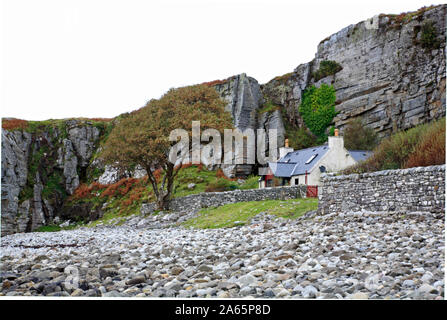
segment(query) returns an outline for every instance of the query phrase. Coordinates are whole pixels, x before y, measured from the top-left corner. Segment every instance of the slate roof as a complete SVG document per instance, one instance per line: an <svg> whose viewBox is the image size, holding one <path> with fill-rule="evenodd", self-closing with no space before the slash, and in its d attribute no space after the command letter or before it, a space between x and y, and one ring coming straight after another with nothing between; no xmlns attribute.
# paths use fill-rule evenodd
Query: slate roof
<svg viewBox="0 0 447 320"><path fill-rule="evenodd" d="M329 150L328 145L323 145L290 152L282 158L276 163L269 163L269 166L275 176L280 177L292 177L290 176L305 174L306 170L309 173L314 166L327 152ZM306 162L314 155L316 155L313 160L306 164Z"/></svg>
<svg viewBox="0 0 447 320"><path fill-rule="evenodd" d="M327 144L323 145L290 152L277 162L269 162L269 167L276 177L288 177L306 174L306 170L309 174L311 170L320 159L328 152L329 148ZM347 150L356 162L365 160L372 155L372 151L352 150ZM309 161L315 154L315 156L309 163Z"/></svg>
<svg viewBox="0 0 447 320"><path fill-rule="evenodd" d="M360 162L358 161L363 161L370 157L373 153L372 151L353 150L348 150L348 151L352 157L353 157L355 161Z"/></svg>

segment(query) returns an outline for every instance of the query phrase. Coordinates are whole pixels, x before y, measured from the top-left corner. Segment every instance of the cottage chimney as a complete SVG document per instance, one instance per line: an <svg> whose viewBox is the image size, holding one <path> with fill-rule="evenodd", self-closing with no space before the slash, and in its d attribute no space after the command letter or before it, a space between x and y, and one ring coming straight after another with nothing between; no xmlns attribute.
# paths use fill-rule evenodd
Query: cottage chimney
<svg viewBox="0 0 447 320"><path fill-rule="evenodd" d="M282 158L289 153L294 151L294 149L289 147L289 140L287 139L285 139L285 146L280 148L279 149L279 155L280 159Z"/></svg>
<svg viewBox="0 0 447 320"><path fill-rule="evenodd" d="M340 130L336 129L334 131L334 136L338 137L339 135L339 131Z"/></svg>
<svg viewBox="0 0 447 320"><path fill-rule="evenodd" d="M334 149L342 151L344 148L344 143L343 136L339 136L338 134L338 130L336 128L335 133L335 135L333 136L329 136L328 139L328 145L329 149Z"/></svg>

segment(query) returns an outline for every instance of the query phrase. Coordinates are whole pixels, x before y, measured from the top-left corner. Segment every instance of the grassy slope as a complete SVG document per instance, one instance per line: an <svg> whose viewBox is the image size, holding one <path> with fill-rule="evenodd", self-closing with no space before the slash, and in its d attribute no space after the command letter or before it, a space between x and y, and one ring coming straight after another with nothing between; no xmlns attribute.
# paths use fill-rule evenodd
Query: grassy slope
<svg viewBox="0 0 447 320"><path fill-rule="evenodd" d="M73 205L85 202L89 202L93 204L93 208L105 208L105 212L102 218L92 222L88 223L88 226L95 226L99 224L110 224L122 222L127 216L138 214L142 203L145 201L154 201L153 192L147 181L144 179L130 179L111 185L83 185L78 188L73 196L68 199L70 205ZM183 197L188 195L211 191L210 187L218 185L224 189L219 191L239 189L250 189L257 188L257 184L258 177L254 176L248 178L242 183L226 179L217 171L212 171L208 170L203 166L192 165L181 170L175 182L173 197ZM194 188L189 189L187 185L192 183L195 184Z"/></svg>
<svg viewBox="0 0 447 320"><path fill-rule="evenodd" d="M243 202L225 205L215 208L207 208L200 211L197 216L183 223L185 227L200 228L206 229L213 228L217 228L232 227L246 223L253 217L262 212L279 217L293 219L300 217L305 213L312 210L316 210L318 205L318 200L315 198L304 198L306 199L283 200L271 200L259 201Z"/></svg>
<svg viewBox="0 0 447 320"><path fill-rule="evenodd" d="M445 164L445 144L446 118L423 124L407 130L398 132L390 137L383 139L380 143L374 150L373 156L366 160L345 170L343 174L359 173L393 169L398 169L422 166Z"/></svg>

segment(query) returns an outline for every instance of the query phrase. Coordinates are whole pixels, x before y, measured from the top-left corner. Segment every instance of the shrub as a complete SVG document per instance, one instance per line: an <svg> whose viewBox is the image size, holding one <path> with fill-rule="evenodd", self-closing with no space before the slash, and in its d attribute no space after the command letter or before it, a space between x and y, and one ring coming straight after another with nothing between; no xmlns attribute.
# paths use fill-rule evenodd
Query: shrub
<svg viewBox="0 0 447 320"><path fill-rule="evenodd" d="M258 183L259 176L253 175L252 175L248 177L240 187L240 189L254 189L258 188L259 184Z"/></svg>
<svg viewBox="0 0 447 320"><path fill-rule="evenodd" d="M259 115L260 114L265 113L270 113L276 111L280 109L280 107L273 104L272 101L268 100L267 100L263 106L263 107L258 110Z"/></svg>
<svg viewBox="0 0 447 320"><path fill-rule="evenodd" d="M207 188L204 190L207 192L220 192L232 190L238 188L232 182L226 179L220 178L216 178L215 180L208 184Z"/></svg>
<svg viewBox="0 0 447 320"><path fill-rule="evenodd" d="M83 199L91 197L91 190L89 186L85 184L82 184L78 186L78 187L74 192L72 197L78 199Z"/></svg>
<svg viewBox="0 0 447 320"><path fill-rule="evenodd" d="M434 22L429 20L425 22L422 26L421 31L421 40L420 40L422 47L426 48L427 49L435 49L439 47L440 46L440 42L438 38L437 30L434 24Z"/></svg>
<svg viewBox="0 0 447 320"><path fill-rule="evenodd" d="M409 157L405 164L406 168L421 166L439 165L445 163L445 141L446 137L445 124L445 119L435 123L429 127L419 142L416 146L415 150Z"/></svg>
<svg viewBox="0 0 447 320"><path fill-rule="evenodd" d="M378 140L377 135L373 129L365 126L360 119L355 119L349 123L344 131L344 144L347 149L356 150L372 150L376 147Z"/></svg>
<svg viewBox="0 0 447 320"><path fill-rule="evenodd" d="M126 195L128 193L132 186L138 182L138 179L132 178L124 178L113 184L108 185L106 189L101 193L101 197L112 196Z"/></svg>
<svg viewBox="0 0 447 320"><path fill-rule="evenodd" d="M333 87L323 83L319 88L312 86L308 88L303 92L301 104L299 108L299 111L306 125L310 130L314 134L319 138L320 142L327 139L326 130L333 120L337 113L335 109L335 99L336 101L335 90Z"/></svg>
<svg viewBox="0 0 447 320"><path fill-rule="evenodd" d="M342 67L337 62L329 60L324 60L320 62L320 66L318 70L312 74L315 81L317 81L330 75L333 75L342 70Z"/></svg>
<svg viewBox="0 0 447 320"><path fill-rule="evenodd" d="M315 136L308 132L309 131L305 128L298 128L300 129L290 130L286 130L286 134L289 141L289 146L294 149L297 150L307 148L318 145L317 140Z"/></svg>
<svg viewBox="0 0 447 320"><path fill-rule="evenodd" d="M345 170L344 174L368 172L391 169L407 168L416 166L429 165L435 165L445 163L445 141L443 137L445 137L445 118L436 122L424 124L408 130L399 132L385 139L375 148L372 156L367 160Z"/></svg>

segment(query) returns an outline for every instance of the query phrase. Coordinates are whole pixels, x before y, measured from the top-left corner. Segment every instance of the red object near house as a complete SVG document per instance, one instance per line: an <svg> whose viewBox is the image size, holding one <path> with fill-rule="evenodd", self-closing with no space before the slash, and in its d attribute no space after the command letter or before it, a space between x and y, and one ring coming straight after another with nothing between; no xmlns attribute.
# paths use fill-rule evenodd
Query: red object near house
<svg viewBox="0 0 447 320"><path fill-rule="evenodd" d="M265 186L268 187L272 187L273 185L273 174L268 174L266 175L265 176Z"/></svg>
<svg viewBox="0 0 447 320"><path fill-rule="evenodd" d="M308 185L307 188L306 197L318 197L318 186L314 186Z"/></svg>

